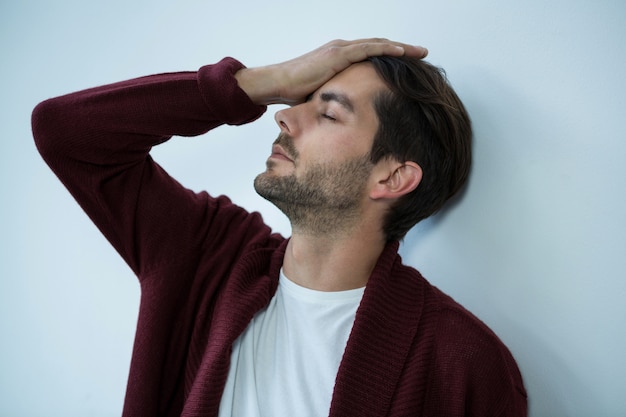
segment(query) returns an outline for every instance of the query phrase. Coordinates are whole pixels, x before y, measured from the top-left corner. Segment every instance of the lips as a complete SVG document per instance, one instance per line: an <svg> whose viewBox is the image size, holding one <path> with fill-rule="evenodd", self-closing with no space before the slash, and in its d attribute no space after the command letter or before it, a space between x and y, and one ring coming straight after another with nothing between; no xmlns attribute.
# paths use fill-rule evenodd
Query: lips
<svg viewBox="0 0 626 417"><path fill-rule="evenodd" d="M272 152L270 157L287 160L291 162L293 162L293 160L280 145L274 144L272 147Z"/></svg>

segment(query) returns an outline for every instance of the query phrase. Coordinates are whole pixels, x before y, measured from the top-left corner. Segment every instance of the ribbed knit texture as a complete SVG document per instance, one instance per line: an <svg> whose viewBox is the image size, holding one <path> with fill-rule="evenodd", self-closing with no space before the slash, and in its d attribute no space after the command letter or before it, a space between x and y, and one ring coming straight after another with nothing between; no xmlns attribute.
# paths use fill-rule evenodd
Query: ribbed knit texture
<svg viewBox="0 0 626 417"><path fill-rule="evenodd" d="M33 130L39 152L82 207L141 280L141 304L123 414L127 417L156 416L216 416L227 375L232 342L242 333L255 313L267 305L275 291L287 240L271 232L258 214L251 214L231 203L228 198L189 191L168 175L149 155L150 148L175 136L195 136L223 124L242 124L258 118L266 108L254 105L236 83L233 74L244 66L230 57L194 72L154 75L79 92L43 102L33 111ZM338 372L330 416L522 416L526 414L526 396L519 371L509 351L484 324L427 282L416 270L403 265L397 253L398 243L387 245L368 283Z"/></svg>

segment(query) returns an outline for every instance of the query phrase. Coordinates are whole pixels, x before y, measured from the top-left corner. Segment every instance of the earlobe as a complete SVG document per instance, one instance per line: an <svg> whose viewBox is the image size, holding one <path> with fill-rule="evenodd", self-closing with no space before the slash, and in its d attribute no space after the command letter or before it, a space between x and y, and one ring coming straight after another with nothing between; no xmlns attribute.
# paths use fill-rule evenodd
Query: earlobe
<svg viewBox="0 0 626 417"><path fill-rule="evenodd" d="M417 188L422 178L422 168L416 163L408 160L407 162L394 164L393 168L387 171L389 175L379 181L370 193L370 198L375 199L393 199L398 198L411 192Z"/></svg>

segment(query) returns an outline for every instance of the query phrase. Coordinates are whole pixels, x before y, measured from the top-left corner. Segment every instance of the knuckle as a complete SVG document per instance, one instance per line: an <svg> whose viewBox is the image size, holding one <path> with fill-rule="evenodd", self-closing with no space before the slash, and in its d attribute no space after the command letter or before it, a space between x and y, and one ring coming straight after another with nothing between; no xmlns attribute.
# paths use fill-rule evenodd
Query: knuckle
<svg viewBox="0 0 626 417"><path fill-rule="evenodd" d="M331 41L326 44L327 47L340 47L345 46L347 42L345 40L341 39L336 39Z"/></svg>

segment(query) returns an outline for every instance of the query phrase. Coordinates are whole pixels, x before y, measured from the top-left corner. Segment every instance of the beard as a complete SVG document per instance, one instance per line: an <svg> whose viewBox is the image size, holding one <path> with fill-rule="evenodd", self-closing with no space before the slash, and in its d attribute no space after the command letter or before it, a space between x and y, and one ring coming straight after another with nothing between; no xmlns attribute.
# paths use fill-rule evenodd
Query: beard
<svg viewBox="0 0 626 417"><path fill-rule="evenodd" d="M367 182L373 166L369 154L339 163L320 163L310 166L300 179L294 174L279 176L272 173L272 167L275 163L270 160L267 164L268 170L254 178L254 187L258 194L275 205L289 218L293 230L311 235L324 235L338 233L347 230L358 221L362 202ZM276 142L285 148L296 161L298 156L288 137L281 136Z"/></svg>

